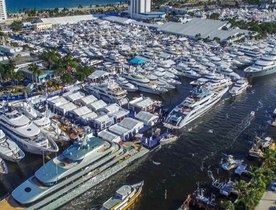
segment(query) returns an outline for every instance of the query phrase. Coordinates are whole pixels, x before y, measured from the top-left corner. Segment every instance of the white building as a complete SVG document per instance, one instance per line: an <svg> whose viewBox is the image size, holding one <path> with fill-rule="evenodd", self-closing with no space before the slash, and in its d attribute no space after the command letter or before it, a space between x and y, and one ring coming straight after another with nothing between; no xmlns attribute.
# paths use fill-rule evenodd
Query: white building
<svg viewBox="0 0 276 210"><path fill-rule="evenodd" d="M151 11L151 0L129 0L128 5L129 5L128 7L128 11L131 18L133 18L137 15L141 14L142 13L150 13Z"/></svg>
<svg viewBox="0 0 276 210"><path fill-rule="evenodd" d="M5 0L0 0L0 20L6 20L7 19L7 15L6 4Z"/></svg>

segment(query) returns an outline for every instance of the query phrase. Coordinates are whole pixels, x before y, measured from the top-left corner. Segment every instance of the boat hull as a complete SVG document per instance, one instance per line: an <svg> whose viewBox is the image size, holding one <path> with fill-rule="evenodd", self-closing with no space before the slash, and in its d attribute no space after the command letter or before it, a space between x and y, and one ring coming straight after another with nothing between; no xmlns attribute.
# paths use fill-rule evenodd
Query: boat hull
<svg viewBox="0 0 276 210"><path fill-rule="evenodd" d="M252 78L261 77L276 73L276 67L273 67L273 68L265 70L254 72L249 72L245 71L247 77Z"/></svg>

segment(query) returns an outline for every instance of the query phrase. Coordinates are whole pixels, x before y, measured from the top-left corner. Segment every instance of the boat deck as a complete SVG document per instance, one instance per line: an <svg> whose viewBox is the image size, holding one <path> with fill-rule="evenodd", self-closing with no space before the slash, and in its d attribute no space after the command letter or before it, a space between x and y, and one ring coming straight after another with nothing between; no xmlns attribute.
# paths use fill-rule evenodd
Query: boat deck
<svg viewBox="0 0 276 210"><path fill-rule="evenodd" d="M10 199L10 197L7 198L0 201L0 209L7 210L20 210L24 208L18 207L18 204L12 199Z"/></svg>

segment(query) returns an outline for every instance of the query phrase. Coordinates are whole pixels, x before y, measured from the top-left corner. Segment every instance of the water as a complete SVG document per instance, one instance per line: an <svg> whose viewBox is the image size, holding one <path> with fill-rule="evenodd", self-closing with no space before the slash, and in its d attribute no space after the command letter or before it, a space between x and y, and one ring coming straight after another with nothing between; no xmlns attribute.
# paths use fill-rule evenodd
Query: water
<svg viewBox="0 0 276 210"><path fill-rule="evenodd" d="M152 210L175 209L179 207L188 194L196 190L196 182L211 184L210 180L207 176L207 170L211 169L216 177L218 176L217 172L227 180L230 174L217 169L224 153L233 155L238 159L246 159L248 150L255 135L260 135L267 133L275 138L275 129L270 127L267 121L271 121L271 115L276 105L276 75L252 81L253 86L244 94L234 100L227 97L220 102L210 111L203 117L199 119L193 124L180 132L181 138L172 144L164 146L159 150L146 156L125 170L117 174L83 195L61 208L65 210L82 209L98 209L105 200L112 196L116 189L126 183L135 183L144 179L145 183L142 196L135 209ZM42 159L38 156L32 156L28 155L19 165L9 163L10 174L6 176L0 176L1 181L0 188L0 197L9 192L34 172L42 163ZM183 80L184 84L175 91L162 96L167 108L172 108L186 97L189 93L190 88L188 80ZM254 119L247 122L242 121L247 118L251 111L257 112ZM229 133L233 128L240 128L233 133ZM165 191L167 195L165 200Z"/></svg>
<svg viewBox="0 0 276 210"><path fill-rule="evenodd" d="M13 12L17 12L24 9L39 9L60 8L68 8L77 7L80 5L85 6L96 5L113 4L117 4L121 2L127 2L124 0L42 0L6 0L7 10L9 13Z"/></svg>

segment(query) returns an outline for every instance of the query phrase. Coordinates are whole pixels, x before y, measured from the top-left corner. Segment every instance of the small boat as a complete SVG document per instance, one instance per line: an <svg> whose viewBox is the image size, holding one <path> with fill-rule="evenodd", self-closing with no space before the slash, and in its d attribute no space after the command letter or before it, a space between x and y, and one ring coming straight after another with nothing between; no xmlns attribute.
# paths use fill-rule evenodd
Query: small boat
<svg viewBox="0 0 276 210"><path fill-rule="evenodd" d="M3 159L0 158L0 173L3 174L8 174L8 168L6 164Z"/></svg>
<svg viewBox="0 0 276 210"><path fill-rule="evenodd" d="M179 137L173 134L167 134L163 136L160 140L160 144L162 145L171 143L177 140L178 138Z"/></svg>
<svg viewBox="0 0 276 210"><path fill-rule="evenodd" d="M273 115L276 116L276 107L273 112Z"/></svg>
<svg viewBox="0 0 276 210"><path fill-rule="evenodd" d="M264 158L264 154L262 150L253 146L249 151L249 155L248 153L249 157L255 158L259 158L257 159L262 158Z"/></svg>
<svg viewBox="0 0 276 210"><path fill-rule="evenodd" d="M228 158L226 158L226 162L221 164L221 166L224 170L228 171L236 168L244 161L242 160L235 160L232 155L224 155Z"/></svg>
<svg viewBox="0 0 276 210"><path fill-rule="evenodd" d="M140 195L141 194L144 183L144 181L143 181L133 185L125 185L121 187L116 191L115 195L106 201L103 205L101 209L102 210L125 210L129 209L129 207L133 205Z"/></svg>
<svg viewBox="0 0 276 210"><path fill-rule="evenodd" d="M273 142L273 139L270 137L265 137L264 139L260 139L260 144L262 145L260 145L262 149L265 149L270 148Z"/></svg>
<svg viewBox="0 0 276 210"><path fill-rule="evenodd" d="M0 131L0 157L6 160L13 162L18 162L24 158L25 157L25 153L19 148L17 144L8 138L7 138L5 134L1 129Z"/></svg>

